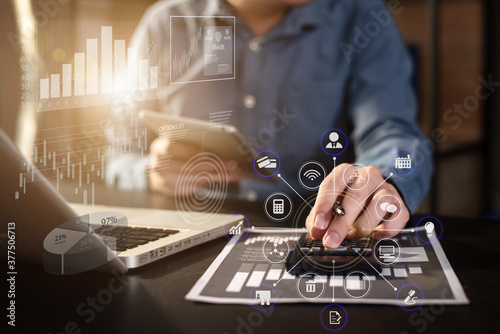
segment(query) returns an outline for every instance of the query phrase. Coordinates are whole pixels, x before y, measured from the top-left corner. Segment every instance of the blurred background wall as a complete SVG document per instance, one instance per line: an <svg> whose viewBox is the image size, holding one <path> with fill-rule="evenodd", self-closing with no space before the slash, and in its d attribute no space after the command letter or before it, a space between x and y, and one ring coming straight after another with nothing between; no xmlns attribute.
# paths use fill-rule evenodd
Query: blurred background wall
<svg viewBox="0 0 500 334"><path fill-rule="evenodd" d="M500 178L498 174L500 142L499 93L493 93L478 104L469 106L470 110L465 117L451 119L453 109L468 102L475 96L480 77L487 79L491 74L493 81L500 81L499 61L500 57L498 47L494 41L498 39L499 24L495 22L495 13L500 13L500 1L488 0L390 0L391 4L398 3L398 12L394 14L415 61L416 69L416 86L420 103L419 120L422 127L429 136L440 138L432 141L435 148L436 174L433 189L418 211L440 215L474 217L499 215L500 211ZM34 12L47 13L50 20L70 21L124 21L137 22L148 6L155 2L151 0L39 0L31 2ZM19 107L19 92L18 88L19 63L6 38L7 33L16 28L16 22L11 14L13 0L0 3L0 45L3 51L0 72L0 126L9 128L16 119L15 109ZM109 107L96 107L92 111L75 109L36 114L38 130L70 125L89 124L103 118L113 117ZM99 145L94 142L105 140L102 131L89 128L87 132L89 145ZM76 25L69 31L76 36L81 33ZM50 36L50 28L44 27L43 34ZM47 3L57 3L57 6L47 7ZM71 145L67 142L60 145ZM132 25L129 34L133 32Z"/></svg>

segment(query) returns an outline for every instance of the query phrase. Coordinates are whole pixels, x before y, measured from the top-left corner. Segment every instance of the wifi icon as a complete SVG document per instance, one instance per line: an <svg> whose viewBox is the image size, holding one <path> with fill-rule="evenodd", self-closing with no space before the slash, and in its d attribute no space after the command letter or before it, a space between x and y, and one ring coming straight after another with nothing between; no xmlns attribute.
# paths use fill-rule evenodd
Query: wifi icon
<svg viewBox="0 0 500 334"><path fill-rule="evenodd" d="M321 173L314 169L310 169L310 170L305 171L303 175L311 181L313 181L321 176Z"/></svg>
<svg viewBox="0 0 500 334"><path fill-rule="evenodd" d="M325 178L327 174L325 167L317 161L308 161L301 166L297 173L297 177L300 184L306 189L311 190L315 190L319 188L322 182Z"/></svg>

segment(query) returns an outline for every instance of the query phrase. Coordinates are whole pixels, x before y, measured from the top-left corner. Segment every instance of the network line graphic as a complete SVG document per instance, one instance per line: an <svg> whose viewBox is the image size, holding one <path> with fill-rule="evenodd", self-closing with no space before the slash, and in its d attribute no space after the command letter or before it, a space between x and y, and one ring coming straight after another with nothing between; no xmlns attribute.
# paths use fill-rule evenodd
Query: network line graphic
<svg viewBox="0 0 500 334"><path fill-rule="evenodd" d="M174 57L172 61L172 77L176 78L184 74L184 72L190 68L192 58L198 51L198 43L202 40L203 36L203 32L201 27L198 27L195 35L190 38L190 42L188 50L182 50L180 55L174 54Z"/></svg>

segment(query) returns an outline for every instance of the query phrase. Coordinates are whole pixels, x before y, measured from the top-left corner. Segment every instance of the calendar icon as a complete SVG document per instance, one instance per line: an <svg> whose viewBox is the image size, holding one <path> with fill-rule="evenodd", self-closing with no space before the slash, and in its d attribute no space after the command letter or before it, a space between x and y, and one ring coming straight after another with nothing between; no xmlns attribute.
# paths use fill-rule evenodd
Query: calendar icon
<svg viewBox="0 0 500 334"><path fill-rule="evenodd" d="M284 214L284 200L282 199L274 199L273 202L273 214Z"/></svg>

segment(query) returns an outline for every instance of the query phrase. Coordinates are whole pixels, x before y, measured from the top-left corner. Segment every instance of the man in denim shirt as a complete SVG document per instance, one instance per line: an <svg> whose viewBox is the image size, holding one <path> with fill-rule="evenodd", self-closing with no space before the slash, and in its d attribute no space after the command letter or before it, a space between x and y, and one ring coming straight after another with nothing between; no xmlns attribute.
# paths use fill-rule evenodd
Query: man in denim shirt
<svg viewBox="0 0 500 334"><path fill-rule="evenodd" d="M133 43L148 46L153 39L158 41L157 49L162 69L161 75L161 112L207 119L211 112L232 110L229 122L240 130L256 150L273 150L281 159L281 175L294 189L301 190L296 174L302 163L312 160L318 161L331 171L321 185L316 202L307 219L306 226L314 238L322 238L325 246L335 248L345 237L354 238L372 235L377 238L395 235L407 222L410 211L415 209L428 191L433 166L430 154L425 145L426 141L416 122L416 102L411 82L412 66L396 25L386 4L377 0L200 0L180 1L168 0L157 3L147 11L135 34ZM235 79L173 85L169 84L170 52L170 16L236 16ZM187 145L156 140L151 147L149 187L154 190L173 188L184 161L200 151ZM240 198L262 199L277 190L291 192L285 183L273 184L244 177L243 168L228 163L230 181L238 185ZM330 128L346 134L345 152L334 159L325 150L321 138ZM411 153L412 172L399 173L394 164L396 158L404 159ZM355 173L366 185L345 182L345 171L354 171L350 162L367 166L354 168ZM344 215L332 214L332 208L337 199L345 211ZM167 155L173 155L176 161L165 168L160 161Z"/></svg>

